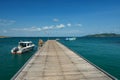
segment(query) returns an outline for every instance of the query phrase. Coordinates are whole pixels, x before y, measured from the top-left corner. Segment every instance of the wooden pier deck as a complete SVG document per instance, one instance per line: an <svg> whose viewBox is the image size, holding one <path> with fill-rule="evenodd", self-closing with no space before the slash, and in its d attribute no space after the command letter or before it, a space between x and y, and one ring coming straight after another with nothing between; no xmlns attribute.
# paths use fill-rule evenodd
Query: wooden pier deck
<svg viewBox="0 0 120 80"><path fill-rule="evenodd" d="M13 80L116 80L109 75L105 73L91 64L87 61L82 58L66 47L58 42L54 40L48 40L42 48L35 53L35 54L26 64L12 79Z"/></svg>

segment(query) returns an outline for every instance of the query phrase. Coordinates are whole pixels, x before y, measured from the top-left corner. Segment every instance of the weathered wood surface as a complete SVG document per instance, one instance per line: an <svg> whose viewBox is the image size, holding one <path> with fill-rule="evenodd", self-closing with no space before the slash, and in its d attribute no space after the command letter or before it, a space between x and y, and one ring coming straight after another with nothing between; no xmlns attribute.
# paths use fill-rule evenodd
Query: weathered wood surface
<svg viewBox="0 0 120 80"><path fill-rule="evenodd" d="M74 53L74 52L70 50L66 47L58 42L57 42L54 40L48 40L43 47L39 50L35 54L27 64L18 75L14 77L14 80L114 80L107 75L85 60L79 56Z"/></svg>

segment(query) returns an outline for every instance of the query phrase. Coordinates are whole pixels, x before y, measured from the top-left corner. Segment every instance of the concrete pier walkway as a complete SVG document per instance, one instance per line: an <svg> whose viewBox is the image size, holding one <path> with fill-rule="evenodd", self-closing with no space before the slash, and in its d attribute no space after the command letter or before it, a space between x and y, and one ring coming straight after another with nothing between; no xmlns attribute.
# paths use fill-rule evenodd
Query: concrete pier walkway
<svg viewBox="0 0 120 80"><path fill-rule="evenodd" d="M58 42L57 42L54 40L48 40L41 49L36 52L35 54L26 64L12 79L13 80L115 80L107 74L106 74L102 71L97 68L85 60L63 45Z"/></svg>

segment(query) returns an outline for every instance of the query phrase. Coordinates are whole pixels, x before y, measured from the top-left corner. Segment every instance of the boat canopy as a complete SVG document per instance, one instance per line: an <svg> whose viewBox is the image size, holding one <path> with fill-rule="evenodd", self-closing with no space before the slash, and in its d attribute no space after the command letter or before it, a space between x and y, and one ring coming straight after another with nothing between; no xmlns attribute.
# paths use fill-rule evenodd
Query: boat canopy
<svg viewBox="0 0 120 80"><path fill-rule="evenodd" d="M19 46L24 47L31 45L32 45L32 42L31 41L27 41L25 42L21 41L20 43L19 41Z"/></svg>

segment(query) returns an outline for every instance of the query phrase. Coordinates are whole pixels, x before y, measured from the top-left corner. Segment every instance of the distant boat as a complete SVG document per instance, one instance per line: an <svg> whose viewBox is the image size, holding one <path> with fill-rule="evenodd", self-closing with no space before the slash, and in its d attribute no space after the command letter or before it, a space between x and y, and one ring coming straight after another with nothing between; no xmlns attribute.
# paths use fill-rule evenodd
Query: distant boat
<svg viewBox="0 0 120 80"><path fill-rule="evenodd" d="M73 41L71 40L76 40L76 37L69 37L71 38L67 38L64 40Z"/></svg>
<svg viewBox="0 0 120 80"><path fill-rule="evenodd" d="M33 41L20 41L18 47L14 47L11 51L11 53L16 54L21 54L28 51L32 50L35 46L32 42Z"/></svg>
<svg viewBox="0 0 120 80"><path fill-rule="evenodd" d="M61 39L57 38L56 38L57 41Z"/></svg>

